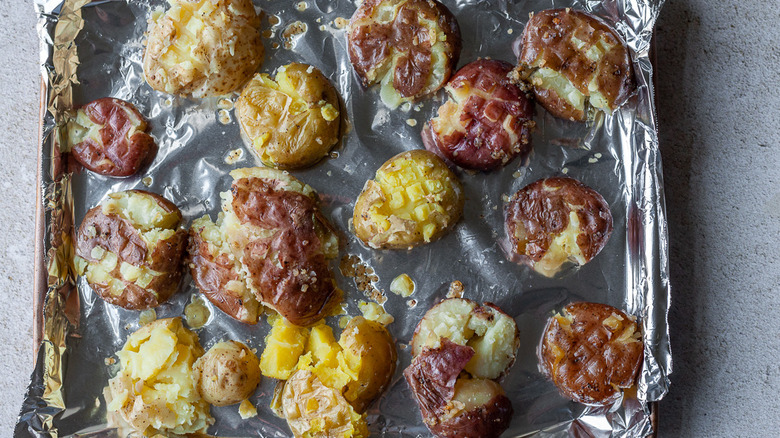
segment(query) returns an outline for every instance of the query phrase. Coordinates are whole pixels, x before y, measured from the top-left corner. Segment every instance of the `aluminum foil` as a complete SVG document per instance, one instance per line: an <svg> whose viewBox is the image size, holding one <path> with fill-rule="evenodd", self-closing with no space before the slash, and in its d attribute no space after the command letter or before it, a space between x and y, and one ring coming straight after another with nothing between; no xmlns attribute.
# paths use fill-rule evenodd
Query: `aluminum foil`
<svg viewBox="0 0 780 438"><path fill-rule="evenodd" d="M388 437L429 436L401 372L410 362L411 333L425 311L446 295L451 281L462 281L466 298L494 302L515 318L523 337L516 363L502 383L514 405L515 415L505 437L610 436L641 437L651 433L651 406L667 393L672 363L666 318L669 304L668 243L649 50L653 27L664 0L557 1L443 0L457 17L464 37L460 66L481 56L514 61L513 43L521 34L530 11L569 6L590 11L616 28L631 47L639 89L620 110L585 125L556 119L537 106L532 154L524 163L517 160L501 170L486 174L456 170L468 196L463 219L443 240L408 251L376 251L361 245L348 229L354 202L364 184L384 161L399 152L422 147L419 131L444 100L444 94L392 111L379 102L378 89L362 89L348 61L343 23L357 7L352 0L254 1L262 12L266 58L259 71L266 72L293 61L312 63L331 79L344 99L348 122L342 142L331 156L309 170L292 172L320 192L323 208L346 241L341 256L357 256L377 274L372 286L386 295L385 309L396 318L389 328L399 344L399 366L390 389L368 410L371 433ZM139 325L139 313L107 305L81 280L75 280L71 267L73 226L109 192L137 188L158 192L178 204L188 222L207 213L214 218L220 207L218 193L230 187L230 169L260 165L243 145L231 105L237 94L195 101L156 92L144 83L141 63L146 20L152 7L163 5L163 0L35 0L41 46L42 75L46 85L42 140L41 200L44 211L46 290L36 291L43 308L38 324L41 342L36 364L15 432L15 436L121 436L108 424L103 389L117 368L108 361ZM575 299L608 303L640 317L644 329L645 357L636 393L614 408L594 408L567 401L537 369L536 348L548 316ZM498 243L503 236L503 199L535 179L563 174L576 178L603 194L612 210L616 230L601 254L582 268L558 279L547 279L505 260ZM161 150L144 175L123 179L106 178L81 170L59 154L54 142L63 110L109 95L131 101L147 116ZM259 416L241 421L235 406L212 408L217 421L208 433L220 436L290 436L285 421L272 415L269 404L276 381L266 378L250 400L258 406ZM235 321L209 304L212 316L204 328L196 330L205 349L222 339L236 339L262 350L269 327L265 320L252 327ZM157 317L179 316L197 291L188 275L177 296L157 309ZM347 313L358 315L357 301L367 299L352 278L343 275L334 261L337 282L346 293ZM388 291L391 280L405 272L416 282L415 306ZM283 31L297 20L307 25L305 33L289 37ZM237 149L244 153L237 163L225 159Z"/></svg>

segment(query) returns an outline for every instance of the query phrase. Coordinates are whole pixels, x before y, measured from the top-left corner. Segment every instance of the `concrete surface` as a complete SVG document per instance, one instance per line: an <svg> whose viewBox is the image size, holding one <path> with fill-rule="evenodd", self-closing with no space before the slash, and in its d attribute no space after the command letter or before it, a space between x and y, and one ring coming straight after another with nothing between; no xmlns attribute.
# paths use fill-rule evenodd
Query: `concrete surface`
<svg viewBox="0 0 780 438"><path fill-rule="evenodd" d="M666 4L658 24L658 105L671 239L671 261L674 301L670 316L675 364L672 390L661 406L660 437L702 437L775 436L780 425L780 330L774 314L780 307L780 262L774 253L780 245L780 65L780 11L775 0L744 2L740 1L674 0ZM38 106L38 52L32 1L0 0L0 79L0 162L5 175L0 181L0 255L0 289L4 302L0 307L0 354L5 364L0 380L0 436L10 435L32 367L32 285L34 209Z"/></svg>

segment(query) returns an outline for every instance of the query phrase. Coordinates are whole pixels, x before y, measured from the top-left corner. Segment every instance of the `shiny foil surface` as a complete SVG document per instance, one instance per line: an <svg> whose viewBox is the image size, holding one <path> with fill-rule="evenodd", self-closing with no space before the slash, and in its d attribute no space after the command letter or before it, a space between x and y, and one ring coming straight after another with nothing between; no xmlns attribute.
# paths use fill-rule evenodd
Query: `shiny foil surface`
<svg viewBox="0 0 780 438"><path fill-rule="evenodd" d="M255 7L263 11L262 28L266 56L259 72L272 73L277 67L295 61L315 65L333 82L343 99L347 121L341 142L331 155L310 169L291 172L319 192L324 212L340 232L344 244L339 257L357 256L376 273L372 285L387 297L384 307L396 320L387 327L397 340L400 361L390 388L367 412L372 435L392 437L430 436L401 372L411 361L410 343L413 330L425 311L446 296L451 281L462 281L466 298L493 302L516 319L522 337L515 365L502 382L516 412L505 437L611 436L642 437L652 433L651 406L667 394L672 365L667 320L670 295L667 236L661 164L658 147L650 42L662 0L559 1L443 0L459 21L464 43L458 67L483 56L514 62L513 43L521 35L529 13L553 7L571 7L589 11L616 28L630 48L639 89L619 110L584 125L554 118L537 105L531 155L490 173L455 170L466 190L464 217L444 239L407 251L373 250L361 244L349 230L354 204L365 183L388 158L402 151L423 148L420 131L446 97L444 93L391 111L380 102L378 87L363 90L348 60L344 25L356 8L354 0L255 0ZM261 165L244 145L232 106L239 94L203 99L188 99L157 92L144 83L141 63L148 15L153 7L166 5L163 0L34 0L41 43L41 69L45 83L40 191L44 218L45 290L35 291L43 313L37 322L42 342L14 436L127 436L108 425L103 389L119 367L109 361L139 325L139 313L105 304L72 269L74 229L87 211L110 192L138 188L160 193L181 207L186 224L207 213L215 218L220 208L219 194L231 185L230 169ZM608 303L639 317L644 331L645 354L636 392L612 408L587 407L564 399L552 383L538 371L536 350L547 319L567 303L580 300ZM611 207L615 230L603 251L582 268L550 280L507 260L499 245L504 236L503 209L507 197L536 179L566 174L601 192ZM147 117L160 151L145 173L125 179L103 177L85 170L57 151L56 138L64 110L107 96L129 100ZM269 405L276 381L266 377L250 400L258 407L258 416L242 421L235 406L211 408L216 421L209 434L233 437L290 437L286 422L272 414ZM236 339L261 352L270 327L264 318L254 327L235 321L207 302L212 314L206 326L195 330L206 349L220 340ZM197 291L189 275L184 276L178 294L155 310L158 318L180 316ZM359 315L358 301L369 300L335 260L330 265L345 296L348 315ZM416 282L416 290L408 300L389 292L390 281L404 272ZM297 21L306 25L303 34L284 31ZM237 150L242 151L239 161L226 159ZM338 335L337 318L328 318Z"/></svg>

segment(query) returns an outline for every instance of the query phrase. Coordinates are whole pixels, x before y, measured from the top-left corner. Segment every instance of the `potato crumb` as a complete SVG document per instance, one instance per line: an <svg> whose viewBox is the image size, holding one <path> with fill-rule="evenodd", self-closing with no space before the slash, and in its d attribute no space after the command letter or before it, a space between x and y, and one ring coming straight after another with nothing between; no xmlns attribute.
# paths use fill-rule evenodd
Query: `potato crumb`
<svg viewBox="0 0 780 438"><path fill-rule="evenodd" d="M242 419L246 419L257 416L257 410L253 404L248 400L243 400L240 404L238 410L239 414Z"/></svg>
<svg viewBox="0 0 780 438"><path fill-rule="evenodd" d="M232 100L228 98L220 98L217 104L217 108L226 110L230 110L234 108L234 104Z"/></svg>
<svg viewBox="0 0 780 438"><path fill-rule="evenodd" d="M513 35L514 30L511 28L507 30L507 34L511 35L512 33Z"/></svg>
<svg viewBox="0 0 780 438"><path fill-rule="evenodd" d="M273 26L278 25L281 21L279 17L274 15L273 15L268 18L269 24L271 24Z"/></svg>
<svg viewBox="0 0 780 438"><path fill-rule="evenodd" d="M224 109L220 109L218 112L218 120L221 124L226 125L231 123L232 119L228 110Z"/></svg>
<svg viewBox="0 0 780 438"><path fill-rule="evenodd" d="M289 50L293 48L294 46L295 39L306 33L307 29L307 25L300 21L295 21L286 27L281 37L284 39L284 47Z"/></svg>
<svg viewBox="0 0 780 438"><path fill-rule="evenodd" d="M417 120L415 119L409 118L411 119L407 119L406 122L409 126L413 127L417 125Z"/></svg>
<svg viewBox="0 0 780 438"><path fill-rule="evenodd" d="M155 309L148 309L141 312L139 316L139 325L143 326L147 325L155 321L157 317Z"/></svg>
<svg viewBox="0 0 780 438"><path fill-rule="evenodd" d="M296 5L296 9L301 12L305 11L308 7L308 4L304 1L299 1Z"/></svg>
<svg viewBox="0 0 780 438"><path fill-rule="evenodd" d="M399 295L405 298L411 296L415 289L415 283L406 273L400 275L393 279L390 286L390 291L395 294Z"/></svg>
<svg viewBox="0 0 780 438"><path fill-rule="evenodd" d="M334 21L334 23L335 27L339 29L343 29L348 25L349 21L349 20L343 17L337 17Z"/></svg>
<svg viewBox="0 0 780 438"><path fill-rule="evenodd" d="M369 320L374 321L386 326L393 322L394 320L393 316L386 312L382 306L376 303L363 301L360 301L358 306L364 317Z"/></svg>
<svg viewBox="0 0 780 438"><path fill-rule="evenodd" d="M602 156L602 153L596 153L594 154L595 158L599 159L602 158L603 154Z"/></svg>
<svg viewBox="0 0 780 438"><path fill-rule="evenodd" d="M142 179L142 183L147 187L150 187L153 181L152 177L148 176Z"/></svg>
<svg viewBox="0 0 780 438"><path fill-rule="evenodd" d="M562 169L562 173L564 174L568 174L569 170L567 167L565 167Z"/></svg>
<svg viewBox="0 0 780 438"><path fill-rule="evenodd" d="M225 159L225 163L231 165L243 159L243 149L239 148L237 149L231 150L228 154Z"/></svg>
<svg viewBox="0 0 780 438"><path fill-rule="evenodd" d="M342 316L339 320L338 326L342 329L344 329L347 325L351 319L351 317L349 316Z"/></svg>
<svg viewBox="0 0 780 438"><path fill-rule="evenodd" d="M114 365L116 363L116 359L113 357L107 357L104 361L105 365L108 366Z"/></svg>
<svg viewBox="0 0 780 438"><path fill-rule="evenodd" d="M464 287L461 281L456 280L452 282L451 281L447 295L447 298L462 298L464 291Z"/></svg>
<svg viewBox="0 0 780 438"><path fill-rule="evenodd" d="M596 158L592 157L588 159L588 163L593 164L593 163L597 163L599 161L598 158Z"/></svg>
<svg viewBox="0 0 780 438"><path fill-rule="evenodd" d="M407 305L411 310L411 308L415 308L417 305L417 300L413 299L407 301Z"/></svg>

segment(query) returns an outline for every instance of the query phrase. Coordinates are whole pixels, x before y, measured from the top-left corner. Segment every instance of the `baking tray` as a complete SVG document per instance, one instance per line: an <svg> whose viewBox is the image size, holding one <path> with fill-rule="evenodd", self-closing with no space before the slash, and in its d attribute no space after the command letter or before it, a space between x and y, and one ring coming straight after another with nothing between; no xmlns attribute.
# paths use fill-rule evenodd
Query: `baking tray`
<svg viewBox="0 0 780 438"><path fill-rule="evenodd" d="M44 339L43 334L46 322L52 323L51 313L55 307L61 309L71 308L80 304L73 301L74 294L67 294L74 289L72 285L64 284L57 295L56 302L52 302L51 295L46 299L52 283L57 281L58 272L53 267L52 261L67 255L54 253L51 246L52 230L67 228L74 222L73 205L68 206L60 211L60 215L52 214L51 202L53 198L52 195L63 188L52 184L51 179L46 176L62 172L67 168L67 162L63 161L52 151L50 146L46 148L47 130L45 121L47 111L51 108L51 102L47 102L50 94L45 80L42 84L41 127L41 148L39 156L39 163L36 222L35 299L35 343L39 366L45 356L49 358L57 351L61 353L65 351L65 347ZM655 189L658 196L656 206L661 215L657 223L660 245L657 262L663 272L666 263L665 232L665 220L662 215L664 211L663 202L663 196L660 166L660 157L654 157L658 162L654 164ZM655 394L656 399L660 399L666 391L666 377L671 370L671 361L664 358L661 373L664 380L659 382L661 387ZM668 350L668 333L665 333L665 316L667 307L661 303L660 309L663 321L660 345L656 345L661 351ZM582 3L575 1L575 5L584 9L609 10L615 2L608 2L606 7L598 2L589 1ZM49 390L49 395L57 396L56 382L53 388L51 382L46 382L41 379L37 380L34 372L31 392L43 385ZM76 0L64 2L37 0L37 7L44 8L53 3L60 3L74 7L79 7L89 2ZM561 6L561 2L529 2L540 5L535 7L529 5L530 9L538 10L546 7ZM650 412L650 420L654 425L657 420L657 409L655 409L655 402L650 402L647 407ZM669 289L668 282L660 285L661 289L667 293L660 296L661 300L666 300L668 305ZM43 20L39 26L56 23L56 17L46 17L42 15ZM44 402L38 411L43 425L47 410ZM510 6L527 2L510 2L498 1L497 4ZM67 318L57 320L56 324L67 326ZM47 342L45 351L38 350L42 340ZM439 99L434 103L428 102L427 106L433 108L438 107ZM457 2L459 9L462 4L467 6L472 2L466 1ZM90 6L114 2L108 1L94 2ZM32 399L28 397L23 412L28 408ZM340 281L342 288L350 288L350 284ZM260 71L269 71L267 62ZM515 30L518 36L522 28L516 26ZM328 2L314 1L315 4L325 4ZM321 194L327 195L327 191L320 190ZM504 59L511 60L511 56L505 56ZM650 87L650 98L652 99L652 87ZM425 121L422 117L418 117L421 123ZM465 63L462 58L459 67ZM312 183L304 176L304 181ZM650 104L651 108L654 113L654 105ZM643 50L649 50L649 44ZM43 316L48 312L49 318ZM250 160L247 165L252 165L252 161ZM268 41L264 41L268 49ZM656 6L660 8L660 1ZM537 108L537 115L541 110ZM189 221L195 217L188 217ZM64 300L69 296L71 300ZM449 3L455 3L445 1L450 7ZM526 178L526 183L531 181ZM266 6L263 2L260 6ZM655 146L657 154L657 142ZM515 190L520 186L514 186ZM387 284L391 278L387 278ZM658 430L654 426L652 430ZM46 44L42 43L42 48ZM656 117L652 117L653 122ZM48 132L49 137L52 132ZM400 367L404 366L403 362ZM69 316L73 316L65 312Z"/></svg>

